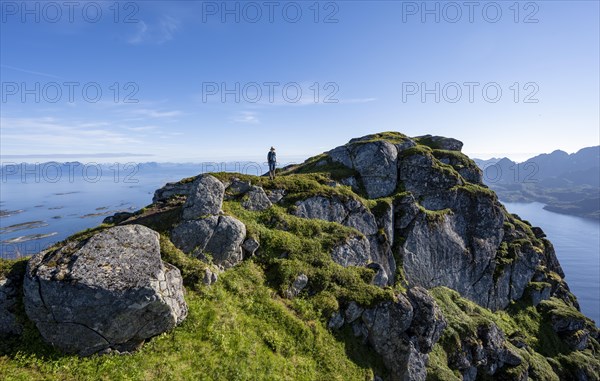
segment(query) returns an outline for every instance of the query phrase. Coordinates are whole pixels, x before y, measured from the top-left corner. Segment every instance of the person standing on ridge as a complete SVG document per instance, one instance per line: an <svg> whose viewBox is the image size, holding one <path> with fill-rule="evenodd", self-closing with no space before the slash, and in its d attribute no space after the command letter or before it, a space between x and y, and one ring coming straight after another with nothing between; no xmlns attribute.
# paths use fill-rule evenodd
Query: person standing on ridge
<svg viewBox="0 0 600 381"><path fill-rule="evenodd" d="M272 146L267 156L268 163L269 167L269 176L272 181L275 178L276 162L277 164L275 148L273 147Z"/></svg>

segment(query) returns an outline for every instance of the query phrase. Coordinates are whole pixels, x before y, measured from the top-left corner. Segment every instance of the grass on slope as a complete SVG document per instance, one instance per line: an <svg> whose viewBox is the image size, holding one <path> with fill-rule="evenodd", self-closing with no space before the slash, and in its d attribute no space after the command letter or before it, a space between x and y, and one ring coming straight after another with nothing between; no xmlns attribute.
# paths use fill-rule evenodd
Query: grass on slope
<svg viewBox="0 0 600 381"><path fill-rule="evenodd" d="M19 340L3 341L0 345L0 372L3 380L225 380L359 380L372 379L371 364L366 363L369 357L350 341L335 338L319 320L302 319L265 284L265 277L260 267L251 261L247 261L221 275L218 282L210 288L204 287L186 294L189 310L189 317L178 327L149 341L140 351L130 355L110 355L85 358L60 354L44 343L31 323L27 325L24 336ZM351 354L367 359L357 363L349 359Z"/></svg>

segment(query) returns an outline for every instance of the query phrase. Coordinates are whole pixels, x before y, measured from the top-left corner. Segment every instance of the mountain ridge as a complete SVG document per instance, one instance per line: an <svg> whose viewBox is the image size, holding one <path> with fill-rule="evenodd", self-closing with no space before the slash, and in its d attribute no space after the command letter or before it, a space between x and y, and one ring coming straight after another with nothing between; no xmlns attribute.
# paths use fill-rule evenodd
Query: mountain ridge
<svg viewBox="0 0 600 381"><path fill-rule="evenodd" d="M84 280L103 290L102 297L124 326L136 326L129 309L111 300L115 292L103 285L118 281L113 271L99 272L106 265L93 254L99 250L124 253L111 257L110 270L131 266L138 250L151 254L138 272L140 282L148 282L156 292L154 311L167 311L179 327L171 327L142 347L131 363L168 355L183 362L182 354L169 351L168 340L204 354L193 367L184 366L188 375L211 374L215 380L231 378L236 357L244 364L243 379L269 379L269 375L249 364L240 348L252 348L257 362L279 368L275 378L318 379L454 380L497 379L599 379L598 328L579 312L576 297L570 292L552 246L542 231L508 212L483 182L483 173L472 160L460 152L463 143L454 139L428 135L412 138L397 132L384 132L353 139L346 144L280 171L276 179L229 173L201 174L157 189L152 204L136 212L113 215L98 228L85 231L35 256L23 270L23 262L5 264L8 294L13 305L1 305L10 316L35 343L49 342L62 351L81 354L133 351L158 333L150 330L147 336L113 332L110 317L96 322L94 316L72 315L81 303L76 286ZM247 329L248 342L235 335L236 330L218 310L217 301L229 306L230 317ZM231 330L220 330L213 337L199 305ZM97 335L74 338L70 332L73 317ZM308 365L307 373L277 367L274 359L281 365L301 361ZM219 347L217 337L235 337L239 345ZM19 284L24 278L24 310L19 308ZM14 361L15 349L2 348L9 365ZM201 348L210 347L221 361L202 363L213 358ZM91 364L86 358L68 360L85 368ZM319 342L317 351L304 351L309 342ZM179 296L184 287L188 305L184 307ZM135 305L140 304L133 289L127 288ZM130 229L137 229L137 239L129 240ZM174 280L163 288L165 273ZM285 325L271 319L270 312L280 317ZM151 327L155 318L145 314ZM258 325L255 319L264 319L266 325ZM158 296L168 289L169 298ZM344 354L339 345L351 348ZM49 316L54 325L46 326ZM32 365L26 361L25 373Z"/></svg>

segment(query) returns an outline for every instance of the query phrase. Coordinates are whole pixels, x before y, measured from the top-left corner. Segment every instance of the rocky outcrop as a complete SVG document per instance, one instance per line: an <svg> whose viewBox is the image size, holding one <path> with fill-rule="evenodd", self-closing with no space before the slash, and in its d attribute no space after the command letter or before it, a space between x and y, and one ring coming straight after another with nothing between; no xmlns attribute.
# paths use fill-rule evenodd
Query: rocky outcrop
<svg viewBox="0 0 600 381"><path fill-rule="evenodd" d="M183 321L187 315L187 306L184 299L182 279L179 269L160 260L159 234L141 225L126 225L108 229L80 242L73 241L58 249L37 254L29 261L24 282L24 302L27 315L36 325L44 339L64 352L85 355L113 350L124 352L136 349L147 339L167 331Z"/></svg>
<svg viewBox="0 0 600 381"><path fill-rule="evenodd" d="M188 196L192 190L193 184L192 180L187 182L168 183L161 188L157 189L154 194L152 201L154 203L160 202L164 202L168 201L171 197L176 196Z"/></svg>
<svg viewBox="0 0 600 381"><path fill-rule="evenodd" d="M228 216L210 216L200 219L184 221L175 227L171 234L171 241L183 252L225 268L229 268L242 261L243 257L242 244L246 235L246 230L245 225L235 218Z"/></svg>
<svg viewBox="0 0 600 381"><path fill-rule="evenodd" d="M224 185L217 179L210 175L201 175L193 182L188 196L184 205L183 214L182 218L187 220L191 219L200 218L204 216L219 214L222 205L225 189Z"/></svg>
<svg viewBox="0 0 600 381"><path fill-rule="evenodd" d="M369 264L378 264L381 272L377 277L377 284L386 285L393 283L396 264L389 243L381 240L378 230L387 231L389 235L387 240L393 240L392 222L393 216L390 210L379 218L379 223L372 212L358 200L351 198L344 200L338 197L315 196L300 201L295 204L294 214L299 217L319 219L331 222L336 222L355 229L362 233L365 237L352 237L336 246L332 252L332 259L343 266L365 266Z"/></svg>
<svg viewBox="0 0 600 381"><path fill-rule="evenodd" d="M171 232L171 239L174 245L185 253L212 263L222 268L232 267L243 260L243 250L242 245L246 236L246 228L244 224L235 218L230 216L220 215L223 200L225 193L225 186L217 179L210 175L203 175L196 178L190 193L183 206L182 217L183 221L176 225ZM237 181L230 185L240 189L251 190L249 186Z"/></svg>
<svg viewBox="0 0 600 381"><path fill-rule="evenodd" d="M474 381L486 377L493 377L497 371L505 366L515 366L520 364L523 360L508 344L503 332L493 322L488 325L482 325L478 327L475 337L465 337L451 354L449 360L449 364L451 368L456 369L463 375L463 380L468 381Z"/></svg>
<svg viewBox="0 0 600 381"><path fill-rule="evenodd" d="M272 204L262 187L252 186L246 193L247 198L242 204L243 207L249 210L254 211L262 211L272 206Z"/></svg>
<svg viewBox="0 0 600 381"><path fill-rule="evenodd" d="M414 138L416 140L420 143L433 148L445 150L456 151L461 151L462 149L463 143L456 139L439 136L433 136L428 134L428 135L419 136Z"/></svg>
<svg viewBox="0 0 600 381"><path fill-rule="evenodd" d="M329 326L334 329L339 328L344 324L351 324L355 335L363 337L381 357L391 373L391 380L425 380L428 354L439 339L446 323L439 308L427 291L421 288L413 288L408 291L407 295L397 294L394 301L384 302L371 309L364 309L352 301L344 312L335 314L330 321Z"/></svg>

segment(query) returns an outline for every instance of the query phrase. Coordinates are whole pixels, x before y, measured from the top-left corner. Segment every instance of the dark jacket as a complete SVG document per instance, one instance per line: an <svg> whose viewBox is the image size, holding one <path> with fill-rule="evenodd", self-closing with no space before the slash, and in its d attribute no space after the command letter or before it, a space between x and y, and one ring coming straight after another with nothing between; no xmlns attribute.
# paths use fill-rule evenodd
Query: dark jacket
<svg viewBox="0 0 600 381"><path fill-rule="evenodd" d="M276 153L274 151L270 151L267 156L267 159L269 163L275 163L277 161L276 158Z"/></svg>

